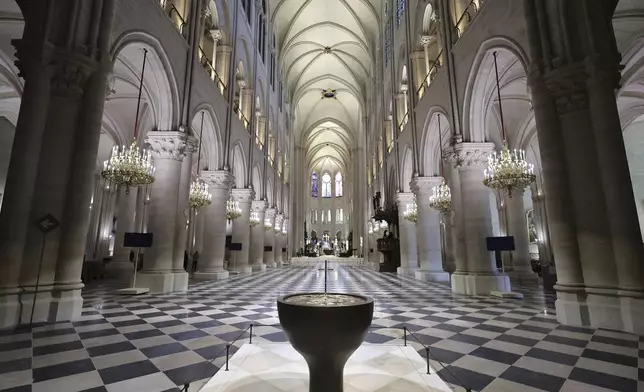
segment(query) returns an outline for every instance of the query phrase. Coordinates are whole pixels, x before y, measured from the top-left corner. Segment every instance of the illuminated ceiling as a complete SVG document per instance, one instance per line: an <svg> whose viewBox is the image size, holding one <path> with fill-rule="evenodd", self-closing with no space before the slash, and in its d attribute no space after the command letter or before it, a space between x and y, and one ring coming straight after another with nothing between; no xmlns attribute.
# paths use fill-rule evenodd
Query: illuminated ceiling
<svg viewBox="0 0 644 392"><path fill-rule="evenodd" d="M349 159L351 149L356 146L363 117L366 87L372 80L375 45L378 35L380 0L271 0L270 4L282 68L294 112L294 132L296 143L305 148L307 163L310 170L326 170L345 169L350 166Z"/></svg>

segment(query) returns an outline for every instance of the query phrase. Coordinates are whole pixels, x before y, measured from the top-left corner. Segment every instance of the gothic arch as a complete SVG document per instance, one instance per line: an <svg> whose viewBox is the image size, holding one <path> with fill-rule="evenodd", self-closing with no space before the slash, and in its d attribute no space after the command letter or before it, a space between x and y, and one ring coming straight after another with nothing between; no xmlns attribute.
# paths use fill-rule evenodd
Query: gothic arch
<svg viewBox="0 0 644 392"><path fill-rule="evenodd" d="M252 170L252 185L255 192L255 200L261 200L263 196L263 188L262 173L260 169L259 164L255 164Z"/></svg>
<svg viewBox="0 0 644 392"><path fill-rule="evenodd" d="M154 37L145 32L139 31L127 31L116 39L110 51L111 58L114 65L114 73L118 81L124 82L113 87L116 92L113 100L118 98L119 88L125 89L123 98L132 100L131 93L126 84L133 84L137 90L141 74L142 53L141 49L146 48L148 52L143 87L146 100L151 107L153 119L153 128L161 130L169 130L174 129L179 120L179 91L174 70L173 70L168 56L159 41Z"/></svg>
<svg viewBox="0 0 644 392"><path fill-rule="evenodd" d="M201 131L201 113L204 112L204 121L201 163L202 169L207 167L211 170L221 169L223 165L222 160L222 142L220 128L214 109L210 104L202 103L196 107L192 114L191 128L194 136L198 138ZM196 169L197 156L195 155L193 160L195 173Z"/></svg>
<svg viewBox="0 0 644 392"><path fill-rule="evenodd" d="M242 143L238 141L233 145L231 153L232 161L232 172L235 177L235 188L246 188L247 184L246 177L246 160Z"/></svg>
<svg viewBox="0 0 644 392"><path fill-rule="evenodd" d="M466 141L475 142L482 142L489 141L488 137L493 136L488 134L487 114L490 104L496 100L494 93L496 88L495 83L493 51L499 51L499 72L502 83L508 82L503 79L514 76L521 77L525 80L529 61L528 57L518 43L509 38L503 37L493 37L481 44L478 50L467 79L463 111L463 136ZM529 102L527 84L522 98ZM503 113L507 115L510 111L506 109ZM508 98L518 98L516 97L506 97L504 101Z"/></svg>
<svg viewBox="0 0 644 392"><path fill-rule="evenodd" d="M401 182L402 188L399 190L402 192L411 192L410 183L412 179L413 173L413 157L412 150L409 145L406 145L403 154L403 158L401 164Z"/></svg>
<svg viewBox="0 0 644 392"><path fill-rule="evenodd" d="M451 136L451 128L447 112L443 107L435 106L430 109L423 126L424 131L421 140L420 149L422 157L419 163L419 169L418 171L420 176L435 176L440 175L440 150L438 147L439 143L438 122L438 115L441 115L441 135L444 150L449 146Z"/></svg>

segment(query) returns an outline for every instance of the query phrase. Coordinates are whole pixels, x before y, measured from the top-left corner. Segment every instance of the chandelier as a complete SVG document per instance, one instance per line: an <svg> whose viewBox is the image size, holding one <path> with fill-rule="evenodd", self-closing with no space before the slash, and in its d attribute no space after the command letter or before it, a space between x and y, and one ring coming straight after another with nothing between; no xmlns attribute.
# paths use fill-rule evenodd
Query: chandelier
<svg viewBox="0 0 644 392"><path fill-rule="evenodd" d="M416 200L414 199L412 202L407 204L403 214L404 219L405 219L411 222L416 223L418 219L418 213Z"/></svg>
<svg viewBox="0 0 644 392"><path fill-rule="evenodd" d="M443 157L442 148L441 114L438 114L439 151L440 153L440 167L442 179L441 184L432 188L432 195L429 199L429 206L443 214L448 214L452 209L451 191L445 180L444 175Z"/></svg>
<svg viewBox="0 0 644 392"><path fill-rule="evenodd" d="M241 216L241 209L239 205L239 202L234 200L231 198L227 201L226 208L226 216L227 220L231 221L235 220Z"/></svg>
<svg viewBox="0 0 644 392"><path fill-rule="evenodd" d="M279 216L277 216L275 220L275 223L273 228L275 233L279 233L281 230L281 226L280 222L283 220L279 219L278 220Z"/></svg>
<svg viewBox="0 0 644 392"><path fill-rule="evenodd" d="M198 179L191 183L190 187L189 200L188 202L190 207L194 209L198 209L211 204L212 195L210 193L208 184ZM198 157L197 166L197 177L199 177L199 173L201 169L200 164L200 157L202 142L204 118L204 113L202 110L201 115L201 127L199 139Z"/></svg>
<svg viewBox="0 0 644 392"><path fill-rule="evenodd" d="M252 211L250 215L249 222L249 226L252 227L258 226L260 222L259 213L255 211Z"/></svg>
<svg viewBox="0 0 644 392"><path fill-rule="evenodd" d="M451 191L449 187L443 178L441 185L432 188L432 195L429 199L429 203L430 207L444 214L451 212L452 208L451 195Z"/></svg>
<svg viewBox="0 0 644 392"><path fill-rule="evenodd" d="M374 233L373 226L371 222L372 221L368 221L367 224L368 230L368 234L370 234L370 235Z"/></svg>
<svg viewBox="0 0 644 392"><path fill-rule="evenodd" d="M264 230L267 231L272 230L273 228L273 224L270 217L266 217L264 221Z"/></svg>
<svg viewBox="0 0 644 392"><path fill-rule="evenodd" d="M148 185L154 182L154 169L150 152L146 149L140 149L137 145L137 139L138 123L142 91L147 55L147 49L143 49L143 62L135 120L133 140L130 145L114 146L109 159L104 162L103 170L101 174L106 180L121 186L125 186L125 193L129 194L130 187L138 187Z"/></svg>
<svg viewBox="0 0 644 392"><path fill-rule="evenodd" d="M203 181L198 180L192 182L190 186L189 200L188 202L190 207L194 209L199 209L207 205L211 204L212 195L209 192L209 186Z"/></svg>
<svg viewBox="0 0 644 392"><path fill-rule="evenodd" d="M497 93L499 104L499 110L502 133L502 148L500 153L495 152L488 157L488 167L484 172L485 178L483 182L484 185L499 191L505 191L511 199L514 190L522 190L529 186L536 178L534 171L534 166L526 161L526 156L524 151L515 149L511 151L508 146L505 131L500 89L497 59L497 52L493 52L496 77Z"/></svg>

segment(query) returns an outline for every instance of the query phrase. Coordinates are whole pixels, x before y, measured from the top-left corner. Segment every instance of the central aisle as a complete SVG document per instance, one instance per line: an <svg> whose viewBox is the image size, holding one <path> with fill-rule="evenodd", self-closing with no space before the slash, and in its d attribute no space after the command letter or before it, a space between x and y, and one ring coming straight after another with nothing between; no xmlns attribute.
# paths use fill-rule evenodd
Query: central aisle
<svg viewBox="0 0 644 392"><path fill-rule="evenodd" d="M196 379L189 391L194 392L224 364L226 344L236 339L251 323L255 324L253 342L287 342L278 322L275 300L278 296L299 291L322 291L324 287L323 274L316 266L273 269L262 273L234 276L225 281L207 282L191 282L188 292L123 297L114 294L120 284L110 283L84 289L85 302L82 320L0 334L0 390L29 385L34 380L33 391L70 392L102 387L109 391L180 391L177 387ZM591 386L598 385L609 390L636 391L638 387L638 349L644 349L638 337L624 333L561 326L557 324L553 309L543 302L543 294L527 296L525 301L510 301L487 297L466 297L453 294L447 285L426 283L390 274L382 274L356 264L333 264L329 282L329 291L361 293L375 298L374 329L367 335L366 342L376 344L402 345L403 325L430 348L432 358L449 366L438 373L443 377L454 382L452 375L474 391L542 391L595 391ZM231 354L248 341L245 333L233 346ZM419 344L412 343L422 356L426 353ZM434 361L431 366L440 370L441 365Z"/></svg>

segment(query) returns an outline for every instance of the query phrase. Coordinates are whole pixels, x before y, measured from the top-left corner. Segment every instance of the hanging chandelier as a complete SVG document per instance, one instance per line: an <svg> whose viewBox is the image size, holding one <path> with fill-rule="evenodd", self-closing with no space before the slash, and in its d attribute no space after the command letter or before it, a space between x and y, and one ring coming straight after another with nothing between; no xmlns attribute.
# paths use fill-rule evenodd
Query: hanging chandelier
<svg viewBox="0 0 644 392"><path fill-rule="evenodd" d="M439 149L440 155L440 167L442 180L441 184L433 187L432 190L432 195L429 199L429 206L443 214L449 214L452 210L452 202L451 191L445 180L444 171L442 145L441 116L439 113L438 116Z"/></svg>
<svg viewBox="0 0 644 392"><path fill-rule="evenodd" d="M276 215L274 226L273 228L275 233L279 233L281 230L281 223L282 219L280 219L280 215L278 215L277 217Z"/></svg>
<svg viewBox="0 0 644 392"><path fill-rule="evenodd" d="M429 199L429 203L430 207L444 214L451 212L452 208L451 191L449 187L443 178L441 185L436 186L432 188L432 195Z"/></svg>
<svg viewBox="0 0 644 392"><path fill-rule="evenodd" d="M273 229L273 225L272 221L270 217L266 217L264 220L264 230L267 231L271 230Z"/></svg>
<svg viewBox="0 0 644 392"><path fill-rule="evenodd" d="M125 187L125 193L129 194L130 187L139 187L151 184L155 179L154 174L155 170L152 162L151 153L146 149L140 149L137 145L137 139L138 123L142 91L147 55L147 49L143 48L143 61L136 113L135 119L133 140L130 145L114 146L111 152L110 158L104 162L102 176L108 181L118 185Z"/></svg>
<svg viewBox="0 0 644 392"><path fill-rule="evenodd" d="M255 211L252 211L250 215L249 222L249 226L252 227L258 226L260 222L259 213Z"/></svg>
<svg viewBox="0 0 644 392"><path fill-rule="evenodd" d="M190 187L189 200L188 202L190 207L194 209L198 209L211 204L212 196L209 191L209 185L198 179L191 183ZM202 110L201 115L201 126L199 140L197 168L197 179L201 170L200 163L200 157L202 142L204 119L204 113Z"/></svg>
<svg viewBox="0 0 644 392"><path fill-rule="evenodd" d="M212 195L210 193L208 184L200 180L196 180L191 183L190 187L189 200L188 202L190 207L194 209L199 209L207 205L211 204Z"/></svg>
<svg viewBox="0 0 644 392"><path fill-rule="evenodd" d="M226 205L226 216L227 220L231 221L235 220L241 216L241 209L239 205L239 202L234 200L230 197Z"/></svg>
<svg viewBox="0 0 644 392"><path fill-rule="evenodd" d="M505 191L511 199L514 190L521 191L530 185L536 178L534 171L534 165L527 162L525 151L515 149L510 151L506 138L500 88L497 59L497 52L493 52L496 77L497 92L502 133L502 148L500 153L495 152L488 157L488 167L484 172L485 178L483 182L485 186L500 191Z"/></svg>
<svg viewBox="0 0 644 392"><path fill-rule="evenodd" d="M416 223L418 219L418 215L417 204L415 198L412 202L407 204L403 214L404 219L405 219L411 222Z"/></svg>

